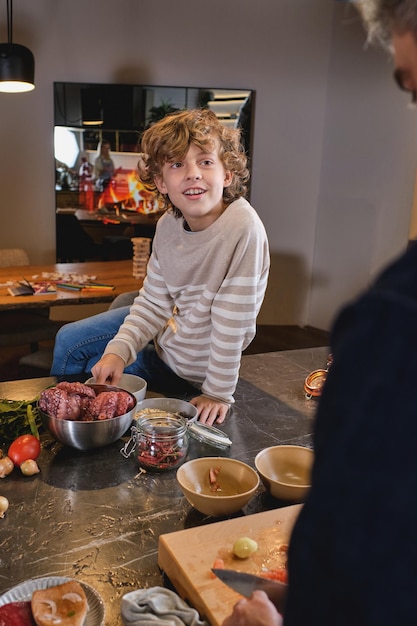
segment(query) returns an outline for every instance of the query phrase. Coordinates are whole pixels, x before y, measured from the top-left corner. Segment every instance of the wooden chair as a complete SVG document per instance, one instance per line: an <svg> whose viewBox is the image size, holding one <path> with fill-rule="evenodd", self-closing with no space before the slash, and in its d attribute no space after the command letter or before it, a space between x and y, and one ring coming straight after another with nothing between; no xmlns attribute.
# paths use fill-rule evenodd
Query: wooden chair
<svg viewBox="0 0 417 626"><path fill-rule="evenodd" d="M0 249L0 267L19 266L30 265L30 261L28 256L25 250L17 248L11 248L9 249Z"/></svg>

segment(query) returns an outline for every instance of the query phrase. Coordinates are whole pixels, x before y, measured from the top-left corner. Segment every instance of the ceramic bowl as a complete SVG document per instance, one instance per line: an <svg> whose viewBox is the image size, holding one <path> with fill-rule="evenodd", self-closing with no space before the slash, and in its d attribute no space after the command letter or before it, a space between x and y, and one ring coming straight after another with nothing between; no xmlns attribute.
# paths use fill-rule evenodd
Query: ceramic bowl
<svg viewBox="0 0 417 626"><path fill-rule="evenodd" d="M177 471L177 480L186 499L193 507L203 514L218 517L228 516L238 512L249 502L259 485L259 477L256 471L248 465L238 460L220 457L205 457L187 461ZM213 469L219 469L216 479L216 483L210 481L210 475Z"/></svg>
<svg viewBox="0 0 417 626"><path fill-rule="evenodd" d="M147 382L142 378L138 376L131 374L127 374L123 373L121 378L117 386L121 389L125 390L133 394L138 402L144 399L146 394L147 388ZM91 385L96 383L95 379L96 378L92 377L85 381L85 384Z"/></svg>
<svg viewBox="0 0 417 626"><path fill-rule="evenodd" d="M303 501L310 487L311 470L313 465L314 455L313 451L306 447L294 445L279 445L264 449L258 453L255 459L255 466L260 475L262 482L268 491L276 498L298 502Z"/></svg>
<svg viewBox="0 0 417 626"><path fill-rule="evenodd" d="M59 419L48 414L39 409L40 414L43 425L53 436L58 441L65 445L81 450L85 450L102 447L110 444L116 441L126 433L130 427L136 411L136 399L131 393L134 404L133 408L128 412L119 416L110 419L91 421L75 421L63 419ZM120 391L120 388L107 385L91 385L98 394L102 391Z"/></svg>

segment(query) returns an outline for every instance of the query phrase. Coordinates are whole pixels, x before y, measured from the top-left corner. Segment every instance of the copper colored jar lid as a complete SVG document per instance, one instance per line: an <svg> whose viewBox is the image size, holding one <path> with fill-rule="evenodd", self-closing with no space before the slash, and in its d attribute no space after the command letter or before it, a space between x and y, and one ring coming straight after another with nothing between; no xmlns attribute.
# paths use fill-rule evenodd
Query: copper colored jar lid
<svg viewBox="0 0 417 626"><path fill-rule="evenodd" d="M319 369L311 372L306 378L304 384L304 390L308 398L320 396L327 376L328 370L324 369Z"/></svg>

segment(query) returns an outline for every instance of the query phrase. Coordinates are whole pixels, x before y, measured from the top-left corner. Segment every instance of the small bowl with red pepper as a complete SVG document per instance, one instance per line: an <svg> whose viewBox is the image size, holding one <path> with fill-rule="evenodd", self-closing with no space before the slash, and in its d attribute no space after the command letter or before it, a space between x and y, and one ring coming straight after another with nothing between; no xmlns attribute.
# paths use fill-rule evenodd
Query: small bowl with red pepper
<svg viewBox="0 0 417 626"><path fill-rule="evenodd" d="M236 459L220 457L204 457L188 461L179 468L176 475L178 483L187 501L196 509L203 514L218 517L223 517L237 513L249 502L254 495L260 483L259 475L252 467Z"/></svg>

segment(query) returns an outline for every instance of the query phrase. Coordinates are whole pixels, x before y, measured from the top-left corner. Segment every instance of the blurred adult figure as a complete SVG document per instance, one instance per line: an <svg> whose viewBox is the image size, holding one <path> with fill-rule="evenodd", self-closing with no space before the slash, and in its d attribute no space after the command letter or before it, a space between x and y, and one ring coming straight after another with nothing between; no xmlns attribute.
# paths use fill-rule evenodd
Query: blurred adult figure
<svg viewBox="0 0 417 626"><path fill-rule="evenodd" d="M93 166L89 162L87 156L82 156L80 169L79 170L79 204L90 211L94 211L94 202L93 179Z"/></svg>
<svg viewBox="0 0 417 626"><path fill-rule="evenodd" d="M97 152L97 156L94 162L94 177L96 181L96 185L100 191L104 190L110 183L115 174L115 166L110 153L111 146L109 140L102 140L98 145Z"/></svg>
<svg viewBox="0 0 417 626"><path fill-rule="evenodd" d="M351 626L409 626L417 624L417 508L413 502L417 490L417 405L414 391L417 371L417 247L415 243L382 273L370 289L340 313L332 329L331 346L333 361L318 407L314 438L315 458L311 490L296 522L289 546L288 565L289 581L284 621L262 591L258 592L249 600L241 600L223 626ZM362 14L371 41L381 43L393 53L394 77L400 88L409 92L414 103L417 92L417 0L358 0L356 4Z"/></svg>

